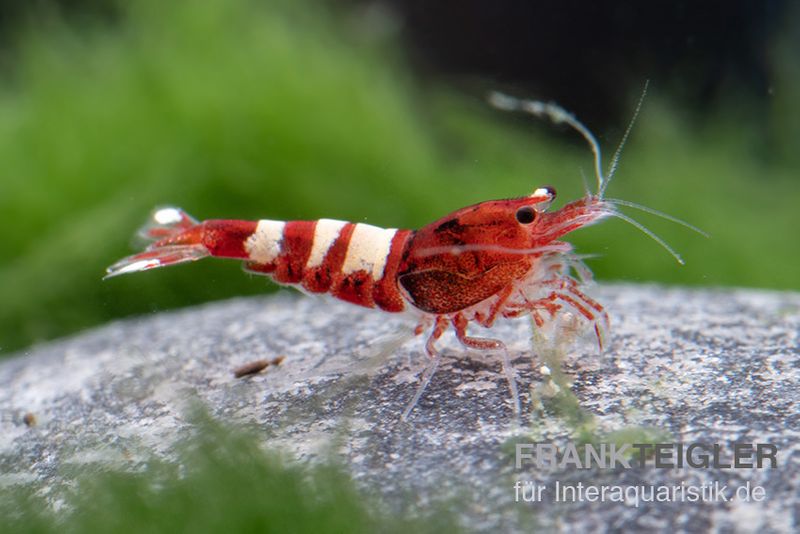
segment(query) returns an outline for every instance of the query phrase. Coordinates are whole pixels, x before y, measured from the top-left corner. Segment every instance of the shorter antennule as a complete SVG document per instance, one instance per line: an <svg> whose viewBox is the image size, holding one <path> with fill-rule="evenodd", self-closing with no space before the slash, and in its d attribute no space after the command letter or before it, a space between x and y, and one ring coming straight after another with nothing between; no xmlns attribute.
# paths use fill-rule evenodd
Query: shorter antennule
<svg viewBox="0 0 800 534"><path fill-rule="evenodd" d="M661 238L652 231L637 221L626 215L612 209L605 211L608 215L615 217L627 222L641 231L654 240L672 255L679 264L684 265L685 263L681 256Z"/></svg>
<svg viewBox="0 0 800 534"><path fill-rule="evenodd" d="M710 234L699 228L683 220L660 211L640 204L619 199L604 199L605 202L610 204L630 207L651 214L678 224L687 228L707 238L710 238Z"/></svg>
<svg viewBox="0 0 800 534"><path fill-rule="evenodd" d="M638 117L646 95L649 84L649 80L646 80L642 92L638 101L633 115L613 156L609 168L605 181L599 192L599 196L602 197L610 181L613 177L617 169L622 150Z"/></svg>

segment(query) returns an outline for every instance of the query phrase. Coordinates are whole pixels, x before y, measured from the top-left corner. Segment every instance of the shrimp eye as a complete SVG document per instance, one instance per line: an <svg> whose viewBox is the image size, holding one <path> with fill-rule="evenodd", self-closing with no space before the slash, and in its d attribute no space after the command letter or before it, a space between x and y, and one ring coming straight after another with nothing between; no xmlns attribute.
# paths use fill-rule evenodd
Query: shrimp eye
<svg viewBox="0 0 800 534"><path fill-rule="evenodd" d="M530 206L526 206L519 208L516 212L516 219L519 223L524 224L530 224L535 220L536 216L536 211Z"/></svg>

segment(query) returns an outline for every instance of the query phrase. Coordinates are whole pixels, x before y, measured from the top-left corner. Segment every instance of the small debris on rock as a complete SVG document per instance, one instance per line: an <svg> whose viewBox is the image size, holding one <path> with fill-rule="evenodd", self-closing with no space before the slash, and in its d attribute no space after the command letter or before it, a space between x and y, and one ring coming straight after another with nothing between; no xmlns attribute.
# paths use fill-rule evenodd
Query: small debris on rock
<svg viewBox="0 0 800 534"><path fill-rule="evenodd" d="M252 361L234 369L234 378L240 378L260 373L270 365L270 361L265 359L261 359Z"/></svg>
<svg viewBox="0 0 800 534"><path fill-rule="evenodd" d="M269 360L265 359L254 360L234 369L234 378L241 378L259 373L270 366L270 365L275 366L279 365L286 357L282 355Z"/></svg>
<svg viewBox="0 0 800 534"><path fill-rule="evenodd" d="M36 426L37 422L36 416L32 413L31 412L27 412L23 417L23 421L27 427L32 427Z"/></svg>

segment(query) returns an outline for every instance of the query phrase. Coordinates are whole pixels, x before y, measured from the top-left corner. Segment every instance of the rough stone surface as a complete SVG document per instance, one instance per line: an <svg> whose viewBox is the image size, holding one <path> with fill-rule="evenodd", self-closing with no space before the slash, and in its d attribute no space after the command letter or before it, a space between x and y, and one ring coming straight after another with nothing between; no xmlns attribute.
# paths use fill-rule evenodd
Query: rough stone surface
<svg viewBox="0 0 800 534"><path fill-rule="evenodd" d="M514 442L569 444L575 429L569 418L542 398L549 380L540 360L531 356L530 330L525 320L503 322L489 333L508 342L522 392L524 423L515 428L506 382L497 356L465 352L449 334L443 338L443 362L408 424L398 419L414 392L424 361L421 339L411 339L382 357L394 335L412 328L405 319L329 300L294 295L236 300L114 323L69 339L42 345L0 364L0 486L33 485L41 494L55 496L81 468L137 469L149 458L173 459L175 442L192 430L187 418L189 400L200 399L220 419L257 426L267 447L282 449L305 461L328 453L335 435L339 453L357 481L397 510L412 510L434 503L456 503L465 525L479 530L572 527L578 530L654 529L798 531L800 522L800 294L742 290L695 290L619 285L596 288L595 294L611 313L612 328L604 355L580 343L566 353L563 365L582 411L593 415L598 434L634 427L656 429L670 441L715 443L760 442L778 446L778 467L757 469L699 468L660 469L650 464L630 469L515 468ZM727 486L728 501L680 502L553 502L555 481L565 484L619 485L623 487L718 483ZM232 369L249 361L286 355L282 364L256 376L236 380ZM547 486L540 503L515 502L515 481L529 481ZM744 502L731 494L745 483L764 487L763 502ZM26 413L35 416L36 426L25 425Z"/></svg>

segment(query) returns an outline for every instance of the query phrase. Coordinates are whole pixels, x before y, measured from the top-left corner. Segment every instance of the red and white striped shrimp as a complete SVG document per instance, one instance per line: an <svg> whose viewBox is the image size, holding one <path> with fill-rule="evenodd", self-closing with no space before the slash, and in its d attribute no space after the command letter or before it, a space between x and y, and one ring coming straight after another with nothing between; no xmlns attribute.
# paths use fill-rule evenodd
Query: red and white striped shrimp
<svg viewBox="0 0 800 534"><path fill-rule="evenodd" d="M513 373L503 341L467 335L471 322L489 329L499 317L512 318L530 314L539 327L566 310L592 326L601 349L608 318L603 306L584 293L581 286L591 275L569 243L558 240L564 235L610 216L620 217L643 230L678 257L665 243L639 224L618 212L617 206L624 205L664 215L631 203L602 197L614 170L619 152L615 155L607 179L601 172L599 146L589 130L557 105L516 99L494 93L490 102L501 109L520 110L569 124L584 136L594 151L598 190L555 211L547 211L557 194L552 187L541 187L521 198L486 201L456 211L420 229L385 229L367 224L324 219L314 221L242 220L195 220L178 208L169 207L156 210L151 223L139 233L153 242L143 252L122 259L107 269L107 277L193 261L209 256L242 260L248 272L269 276L279 284L298 286L309 293L326 293L350 303L394 313L412 311L420 318L414 334L428 333L426 351L432 361L423 374L419 388L401 418L407 418L435 372L440 357L434 343L452 326L459 341L468 348L501 351L516 414L521 410Z"/></svg>

